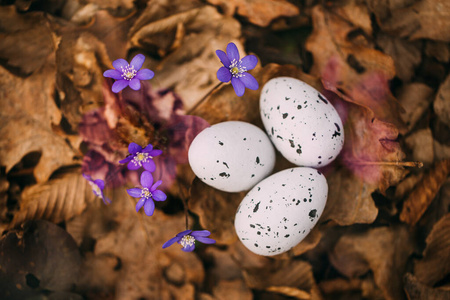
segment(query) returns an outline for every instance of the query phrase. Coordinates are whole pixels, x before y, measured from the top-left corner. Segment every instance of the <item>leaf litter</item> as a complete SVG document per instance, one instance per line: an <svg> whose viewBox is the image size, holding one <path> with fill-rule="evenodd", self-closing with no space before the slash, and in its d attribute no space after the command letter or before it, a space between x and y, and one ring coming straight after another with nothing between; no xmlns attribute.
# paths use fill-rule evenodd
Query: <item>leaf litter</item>
<svg viewBox="0 0 450 300"><path fill-rule="evenodd" d="M448 4L441 0L412 1L337 1L332 3L264 0L228 1L155 1L55 1L52 7L38 1L11 1L1 7L0 36L3 42L0 48L0 226L2 230L0 264L4 277L1 299L47 295L77 299L286 299L448 299L449 273L448 229L449 197L448 162L450 158L448 82L449 41ZM230 120L243 120L262 128L258 104L261 88L269 79L279 76L300 78L322 92L333 103L343 120L346 139L342 155L331 165L323 169L329 185L328 204L316 227L304 241L287 253L270 258L253 255L238 240L233 227L234 214L245 193L228 194L210 188L195 178L186 161L190 141L207 125ZM125 194L125 186L134 188L139 178L116 163L127 154L126 146L131 140L144 145L152 141L168 153L159 161L169 199L156 205L155 215L149 218L134 211L134 202ZM228 42L234 42L242 55L255 53L262 62L251 72L260 84L259 91L247 90L242 98L236 96L230 84L217 87L216 71L221 65L213 51L224 48ZM119 96L108 92L112 83L101 76L118 57L131 58L139 52L146 56L145 68L154 69L157 76L138 92L128 91ZM189 222L199 229L209 229L217 245L207 247L199 246L195 253L183 253L175 246L162 250L163 243L184 229L183 200L189 202ZM113 203L106 207L94 196L87 182L82 180L80 169L108 182L107 191ZM273 35L282 42L263 52L264 38ZM294 166L277 154L276 171ZM271 63L274 57L286 64Z"/></svg>

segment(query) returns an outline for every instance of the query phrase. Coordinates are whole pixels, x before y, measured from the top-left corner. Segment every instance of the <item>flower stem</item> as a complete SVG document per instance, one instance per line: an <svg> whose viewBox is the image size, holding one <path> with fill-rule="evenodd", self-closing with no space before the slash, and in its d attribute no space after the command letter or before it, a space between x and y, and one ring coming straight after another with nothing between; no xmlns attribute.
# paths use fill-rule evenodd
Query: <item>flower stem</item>
<svg viewBox="0 0 450 300"><path fill-rule="evenodd" d="M184 191L180 185L180 183L178 186L181 199L183 203L185 218L185 222L186 230L190 229L189 228L188 208L187 201L188 201L186 195L185 197Z"/></svg>
<svg viewBox="0 0 450 300"><path fill-rule="evenodd" d="M209 96L223 84L223 82L221 82L218 84L213 88L199 101L186 113L188 115L192 113L195 109L203 103Z"/></svg>

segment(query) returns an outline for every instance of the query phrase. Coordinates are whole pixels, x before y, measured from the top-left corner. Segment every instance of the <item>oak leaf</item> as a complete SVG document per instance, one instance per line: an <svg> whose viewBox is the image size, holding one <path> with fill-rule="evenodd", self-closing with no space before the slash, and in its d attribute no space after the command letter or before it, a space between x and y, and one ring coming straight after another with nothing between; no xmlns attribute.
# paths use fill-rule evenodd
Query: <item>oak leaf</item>
<svg viewBox="0 0 450 300"><path fill-rule="evenodd" d="M450 298L450 290L447 288L433 288L424 284L418 280L415 276L410 273L406 273L404 281L405 281L405 290L408 296L408 299L413 300L431 299L436 300L446 300Z"/></svg>
<svg viewBox="0 0 450 300"><path fill-rule="evenodd" d="M442 123L446 124L450 129L450 76L448 76L445 80L441 85L436 96L433 107L434 107L434 111L439 118Z"/></svg>

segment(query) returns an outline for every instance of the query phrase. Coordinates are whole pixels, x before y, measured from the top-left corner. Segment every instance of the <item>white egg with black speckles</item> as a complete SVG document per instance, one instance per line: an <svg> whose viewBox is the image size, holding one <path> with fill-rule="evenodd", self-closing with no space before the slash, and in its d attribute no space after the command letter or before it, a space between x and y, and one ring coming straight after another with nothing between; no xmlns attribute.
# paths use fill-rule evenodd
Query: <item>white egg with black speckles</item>
<svg viewBox="0 0 450 300"><path fill-rule="evenodd" d="M188 156L190 165L197 177L205 183L217 189L228 192L239 192L248 190L271 173L275 163L275 151L269 139L263 130L252 124L239 121L229 121L216 124L204 130L197 135L190 146Z"/></svg>
<svg viewBox="0 0 450 300"><path fill-rule="evenodd" d="M245 196L237 210L235 218L235 230L242 243L251 251L259 255L272 256L288 251L302 241L314 227L322 213L326 203L328 191L328 187L326 179L318 170L307 167L298 167L277 172L259 183Z"/></svg>
<svg viewBox="0 0 450 300"><path fill-rule="evenodd" d="M344 142L344 132L342 122L335 108L321 93L306 83L297 79L288 77L277 77L267 82L262 89L260 100L260 112L265 129L274 145L287 160L299 166L322 167L333 161L342 149Z"/></svg>

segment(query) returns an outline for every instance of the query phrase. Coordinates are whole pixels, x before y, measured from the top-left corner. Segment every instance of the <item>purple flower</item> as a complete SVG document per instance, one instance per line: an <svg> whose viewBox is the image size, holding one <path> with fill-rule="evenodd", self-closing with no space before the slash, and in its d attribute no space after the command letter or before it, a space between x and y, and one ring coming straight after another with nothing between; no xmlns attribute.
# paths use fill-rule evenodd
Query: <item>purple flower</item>
<svg viewBox="0 0 450 300"><path fill-rule="evenodd" d="M153 200L158 201L165 201L167 197L165 193L161 191L156 189L163 181L160 180L153 184L153 178L152 174L148 171L144 171L141 175L140 182L143 188L136 188L128 189L127 191L129 195L136 198L140 198L136 205L136 209L137 213L144 205L144 211L147 216L152 216L155 208L155 205Z"/></svg>
<svg viewBox="0 0 450 300"><path fill-rule="evenodd" d="M259 88L259 84L253 76L247 73L248 70L254 69L258 61L257 57L253 55L248 55L241 59L237 48L234 43L229 43L227 46L227 53L217 49L216 53L224 66L219 69L217 73L217 77L220 81L225 83L230 81L235 91L236 95L240 97L244 94L246 88L253 90L257 90Z"/></svg>
<svg viewBox="0 0 450 300"><path fill-rule="evenodd" d="M207 237L210 235L210 232L206 230L198 231L186 230L179 233L173 238L167 241L162 247L164 249L170 246L176 242L182 245L182 250L186 252L192 252L195 248L195 241L197 240L205 244L213 244L217 241Z"/></svg>
<svg viewBox="0 0 450 300"><path fill-rule="evenodd" d="M153 147L151 144L147 145L144 149L138 144L131 142L128 147L128 150L131 155L124 159L118 162L121 163L128 163L127 167L130 170L137 170L142 166L146 171L155 172L156 166L153 160L153 157L158 156L162 154L162 150L153 149Z"/></svg>
<svg viewBox="0 0 450 300"><path fill-rule="evenodd" d="M93 180L91 176L83 174L82 175L88 182L91 186L94 194L102 199L105 205L107 205L112 202L111 201L110 199L106 198L103 191L105 187L105 185L104 181L100 179L94 180Z"/></svg>
<svg viewBox="0 0 450 300"><path fill-rule="evenodd" d="M128 86L134 90L139 90L141 86L140 80L148 80L153 78L154 72L149 69L144 69L140 70L145 60L145 55L139 54L132 59L130 64L124 59L118 59L113 62L113 67L116 69L111 69L104 72L102 76L112 78L116 80L112 86L112 92L117 93Z"/></svg>

